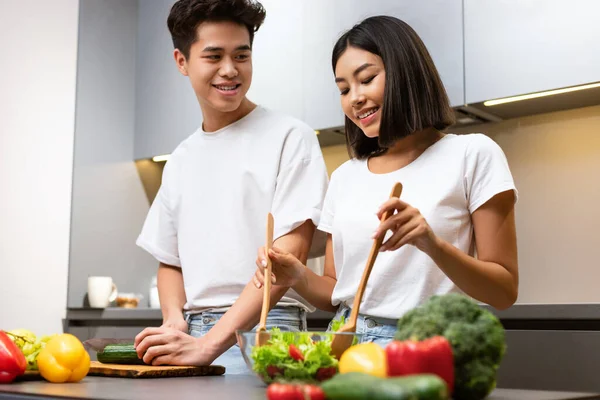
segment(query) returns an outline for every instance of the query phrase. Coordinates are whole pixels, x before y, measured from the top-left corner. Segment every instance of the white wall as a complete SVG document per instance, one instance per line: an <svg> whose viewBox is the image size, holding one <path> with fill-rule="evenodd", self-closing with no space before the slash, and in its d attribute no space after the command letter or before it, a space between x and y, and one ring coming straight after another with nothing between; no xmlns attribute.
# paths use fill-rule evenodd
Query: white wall
<svg viewBox="0 0 600 400"><path fill-rule="evenodd" d="M0 305L0 328L7 329L25 327L42 334L62 331L61 320L65 314L67 290L75 103L78 13L78 0L55 0L46 2L37 0L0 1L0 148Z"/></svg>
<svg viewBox="0 0 600 400"><path fill-rule="evenodd" d="M505 152L519 193L519 200L516 206L516 215L520 278L519 303L600 303L600 292L597 287L600 280L599 258L600 196L600 106L596 106L511 120L462 129L466 132L484 132L497 142Z"/></svg>

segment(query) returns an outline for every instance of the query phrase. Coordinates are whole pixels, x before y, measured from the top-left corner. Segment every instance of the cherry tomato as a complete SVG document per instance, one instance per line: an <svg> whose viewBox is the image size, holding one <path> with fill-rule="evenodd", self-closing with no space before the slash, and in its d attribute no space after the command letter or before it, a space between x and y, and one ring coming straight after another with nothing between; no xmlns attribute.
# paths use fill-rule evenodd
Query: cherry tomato
<svg viewBox="0 0 600 400"><path fill-rule="evenodd" d="M300 386L289 384L285 384L273 383L267 387L267 400L305 400Z"/></svg>
<svg viewBox="0 0 600 400"><path fill-rule="evenodd" d="M283 369L273 365L271 365L267 367L266 370L267 373L270 378L274 378L279 375L283 375L284 374L284 370Z"/></svg>
<svg viewBox="0 0 600 400"><path fill-rule="evenodd" d="M338 371L336 367L322 367L317 370L316 376L316 380L321 382L329 379L336 375Z"/></svg>
<svg viewBox="0 0 600 400"><path fill-rule="evenodd" d="M295 345L291 344L289 346L289 353L292 358L297 361L303 361L304 359L304 357L302 353Z"/></svg>
<svg viewBox="0 0 600 400"><path fill-rule="evenodd" d="M302 392L304 396L303 398L305 399L312 400L325 400L325 395L322 389L319 387L315 385L303 385L302 388Z"/></svg>

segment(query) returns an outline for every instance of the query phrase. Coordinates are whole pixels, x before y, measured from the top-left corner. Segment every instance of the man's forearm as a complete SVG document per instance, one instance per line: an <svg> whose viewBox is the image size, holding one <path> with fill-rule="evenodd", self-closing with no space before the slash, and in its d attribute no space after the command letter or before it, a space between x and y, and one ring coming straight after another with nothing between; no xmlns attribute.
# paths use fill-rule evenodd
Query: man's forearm
<svg viewBox="0 0 600 400"><path fill-rule="evenodd" d="M163 320L164 321L175 319L183 318L183 308L186 302L186 297L185 293L181 268L171 266L161 263L157 275L157 284Z"/></svg>
<svg viewBox="0 0 600 400"><path fill-rule="evenodd" d="M251 281L246 286L238 299L234 304L223 316L213 328L209 331L205 337L214 347L215 351L220 354L236 343L235 331L239 329L244 330L251 330L259 321L262 307L263 289L257 289ZM290 288L284 287L272 286L270 301L271 309L275 306L287 291Z"/></svg>

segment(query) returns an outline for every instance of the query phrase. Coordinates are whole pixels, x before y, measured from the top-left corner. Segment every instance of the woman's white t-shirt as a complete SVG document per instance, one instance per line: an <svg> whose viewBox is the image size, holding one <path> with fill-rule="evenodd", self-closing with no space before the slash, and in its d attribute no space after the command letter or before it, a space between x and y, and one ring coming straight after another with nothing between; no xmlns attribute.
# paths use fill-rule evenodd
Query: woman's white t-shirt
<svg viewBox="0 0 600 400"><path fill-rule="evenodd" d="M457 135L447 134L406 167L387 174L370 173L366 160L350 160L338 168L332 175L318 229L332 234L334 258L337 281L332 297L334 306L342 303L351 307L373 242L371 236L379 224L376 212L388 198L395 181L403 185L402 200L419 210L435 234L469 255L474 255L474 239L471 214L496 194L511 190L517 193L505 155L499 146L490 138L482 134ZM410 245L406 245L395 251L379 253L373 269L360 307L361 314L396 319L434 294L443 294L459 290L449 278L441 271L427 254ZM392 235L389 231L385 239Z"/></svg>
<svg viewBox="0 0 600 400"><path fill-rule="evenodd" d="M166 164L160 189L151 207L137 243L160 262L182 268L187 303L184 308L192 313L203 311L225 311L235 302L256 271L256 259L258 248L264 245L267 215L270 211L274 217L274 239L285 235L309 219L318 225L328 181L327 171L315 132L300 120L258 107L242 119L217 131L208 133L200 129L179 145ZM309 310L315 309L291 289L278 304L299 306Z"/></svg>

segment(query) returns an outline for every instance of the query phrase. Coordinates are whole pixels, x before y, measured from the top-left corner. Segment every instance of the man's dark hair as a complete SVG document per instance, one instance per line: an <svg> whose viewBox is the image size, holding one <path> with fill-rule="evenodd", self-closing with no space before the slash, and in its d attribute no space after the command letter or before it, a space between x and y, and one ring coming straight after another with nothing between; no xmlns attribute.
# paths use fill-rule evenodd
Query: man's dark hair
<svg viewBox="0 0 600 400"><path fill-rule="evenodd" d="M349 118L345 117L346 142L349 155L354 158L364 159L370 156L383 153L398 140L420 130L432 127L442 130L453 124L455 120L446 91L431 57L420 37L408 24L396 18L388 16L376 16L365 19L341 36L335 44L332 54L332 64L334 72L339 59L349 46L368 51L382 58L386 74L379 137L370 139Z"/></svg>
<svg viewBox="0 0 600 400"><path fill-rule="evenodd" d="M264 7L258 1L248 0L178 0L172 7L167 20L167 24L172 37L174 47L180 50L187 60L192 45L197 39L197 28L201 23L209 21L214 22L231 21L247 27L250 37L250 44L252 44L254 35L264 21L266 14Z"/></svg>

